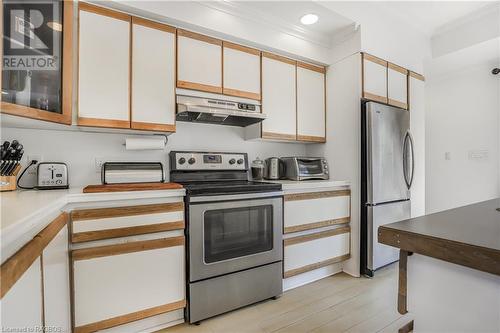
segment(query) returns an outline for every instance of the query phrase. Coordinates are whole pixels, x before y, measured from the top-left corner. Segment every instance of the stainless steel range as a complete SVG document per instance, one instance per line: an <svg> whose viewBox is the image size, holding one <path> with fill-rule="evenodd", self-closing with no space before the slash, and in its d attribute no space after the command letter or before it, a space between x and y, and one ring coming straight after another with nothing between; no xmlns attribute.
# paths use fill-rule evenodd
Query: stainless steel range
<svg viewBox="0 0 500 333"><path fill-rule="evenodd" d="M186 189L187 252L188 282L188 301L187 316L190 323L196 323L204 319L253 303L280 295L282 291L282 255L283 193L279 184L248 181L248 158L246 153L220 153L173 151L170 154L170 180L184 185Z"/></svg>

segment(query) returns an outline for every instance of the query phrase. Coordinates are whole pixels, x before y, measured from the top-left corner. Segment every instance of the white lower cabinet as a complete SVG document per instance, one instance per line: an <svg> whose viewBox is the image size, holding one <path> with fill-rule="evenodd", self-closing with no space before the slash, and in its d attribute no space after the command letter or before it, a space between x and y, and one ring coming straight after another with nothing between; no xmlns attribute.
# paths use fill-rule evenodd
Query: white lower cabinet
<svg viewBox="0 0 500 333"><path fill-rule="evenodd" d="M33 263L23 274L1 300L0 304L1 308L1 327L4 332L10 330L14 333L16 328L22 333L22 329L40 327L42 327L43 323L42 312L43 314L42 303L42 283L41 260L39 256Z"/></svg>
<svg viewBox="0 0 500 333"><path fill-rule="evenodd" d="M185 306L184 236L135 242L78 250L74 251L74 289L75 325L78 331L86 332L104 329L159 314L182 308Z"/></svg>
<svg viewBox="0 0 500 333"><path fill-rule="evenodd" d="M43 251L43 261L42 265L43 269L44 307L44 312L45 326L61 328L65 331L71 331L70 300L69 266L68 247L68 227L65 225Z"/></svg>
<svg viewBox="0 0 500 333"><path fill-rule="evenodd" d="M284 278L291 277L321 267L343 261L349 253L349 249L350 227L342 227L326 231L299 236L286 239L284 243L284 254L285 258L284 269Z"/></svg>
<svg viewBox="0 0 500 333"><path fill-rule="evenodd" d="M284 267L283 271L284 283L284 290L286 290L300 286L342 271L342 262L350 258L350 190L345 188L341 189L323 189L316 192L296 193L287 193L285 188L284 207Z"/></svg>

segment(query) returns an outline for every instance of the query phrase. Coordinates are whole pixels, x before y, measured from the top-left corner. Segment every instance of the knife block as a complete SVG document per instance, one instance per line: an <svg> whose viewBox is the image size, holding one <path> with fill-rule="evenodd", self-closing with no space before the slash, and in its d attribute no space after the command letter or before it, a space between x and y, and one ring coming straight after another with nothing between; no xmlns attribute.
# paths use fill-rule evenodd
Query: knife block
<svg viewBox="0 0 500 333"><path fill-rule="evenodd" d="M0 176L0 192L8 191L12 191L17 189L17 176L19 172L21 169L21 164L17 165L13 172L11 176Z"/></svg>

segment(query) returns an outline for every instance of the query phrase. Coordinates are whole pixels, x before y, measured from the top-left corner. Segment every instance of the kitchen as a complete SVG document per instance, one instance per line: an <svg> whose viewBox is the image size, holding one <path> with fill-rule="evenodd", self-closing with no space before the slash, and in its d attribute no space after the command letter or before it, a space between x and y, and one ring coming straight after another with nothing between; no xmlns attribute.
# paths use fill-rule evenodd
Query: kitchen
<svg viewBox="0 0 500 333"><path fill-rule="evenodd" d="M469 68L490 67L478 81L486 88L467 98L484 97L484 115L472 136L485 131L493 143L485 148L483 139L468 147L471 174L498 177L498 89L498 79L490 71L498 63L498 39L479 36L462 50L444 40L460 29L441 30L432 41L393 13L411 7L417 14L428 9L415 3L387 8L387 4L287 2L287 12L274 2L108 2L66 2L59 9L58 51L63 60L55 81L48 84L45 76L36 77L36 70L2 70L2 142L17 140L23 147L22 170L33 160L68 171L69 190L20 190L2 193L2 327L48 326L83 332L105 330L124 332L154 331L179 324L200 322L199 330L213 331L211 321L219 321L218 331L232 331L223 318L273 303L276 314L290 296L328 281L353 276L355 281L372 281L358 276L371 274L361 269L368 239L363 230L368 220L360 207L366 207L363 168L362 110L382 104L412 118L401 133L401 157L397 170L406 170L399 181L411 189L411 209L388 223L498 197L498 180L453 202L438 206L431 190L445 175L430 183L440 170L433 161L459 162L459 153L447 147L438 151L446 156L427 158L439 141L438 113L428 114L437 104L439 82L426 73L453 71L453 65L465 63ZM498 21L498 3L480 5L451 3L441 9L449 15L435 15L434 28L454 19L456 27L473 11L478 25ZM81 193L88 185L99 185L105 177L122 182L136 181L138 176L153 182L158 190L130 191L145 188L137 185L121 192ZM308 176L307 157L313 157L314 169L322 169L321 179L297 181L285 160L267 158L297 156L295 170ZM54 90L54 82L61 85L61 103L34 94L30 107L21 106L27 90L40 91L36 83ZM229 254L231 239L217 241L217 231L227 228L249 244L239 255ZM357 10L362 4L394 20L372 20ZM397 330L412 320L408 315L398 315L395 307L384 327L398 321ZM36 163L18 184L26 188L37 184ZM259 209L238 212L245 200L260 202ZM316 13L318 22L309 26L299 22L306 13ZM227 224L231 220L248 223L247 235ZM18 306L36 295L36 301L21 315ZM31 243L26 261L11 260ZM222 313L269 298L276 299L226 314ZM88 187L94 192L122 186L109 185ZM266 176L264 181L248 182L252 174ZM379 276L397 277L397 273L381 270ZM221 263L213 264L210 251L218 254ZM371 240L377 248L376 228L372 227ZM440 54L431 61L431 46ZM227 198L221 204L215 199L222 193ZM214 207L213 214L201 213L207 207ZM472 64L470 54L483 56ZM275 181L280 176L295 179ZM259 246L264 255L254 255ZM150 162L146 166L127 163ZM241 290L237 297L230 290ZM283 328L295 320L287 319ZM56 108L56 112L39 111Z"/></svg>

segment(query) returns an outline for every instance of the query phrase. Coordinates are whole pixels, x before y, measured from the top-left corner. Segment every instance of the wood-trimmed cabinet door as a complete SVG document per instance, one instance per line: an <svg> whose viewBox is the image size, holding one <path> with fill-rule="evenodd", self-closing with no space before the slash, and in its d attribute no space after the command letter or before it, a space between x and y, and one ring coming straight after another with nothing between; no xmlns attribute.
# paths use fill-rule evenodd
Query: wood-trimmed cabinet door
<svg viewBox="0 0 500 333"><path fill-rule="evenodd" d="M132 17L132 67L131 128L136 129L175 132L175 47L176 43L175 28L165 25L134 17Z"/></svg>
<svg viewBox="0 0 500 333"><path fill-rule="evenodd" d="M41 258L38 257L7 292L0 301L1 313L1 324L3 328L31 328L43 326L42 278L41 263ZM3 286L4 281L2 281L2 288Z"/></svg>
<svg viewBox="0 0 500 333"><path fill-rule="evenodd" d="M222 93L222 41L214 38L195 33L180 29L177 29L177 88L191 89L196 90L214 93Z"/></svg>
<svg viewBox="0 0 500 333"><path fill-rule="evenodd" d="M185 308L185 243L184 236L171 237L140 241L133 241L117 244L77 249L72 251L73 268L75 332L92 332L130 323L139 320Z"/></svg>
<svg viewBox="0 0 500 333"><path fill-rule="evenodd" d="M325 68L298 62L297 65L297 140L308 142L326 142L326 122L325 79Z"/></svg>
<svg viewBox="0 0 500 333"><path fill-rule="evenodd" d="M78 87L78 125L85 126L124 128L130 128L130 24L131 16L85 3L79 1L79 32Z"/></svg>
<svg viewBox="0 0 500 333"><path fill-rule="evenodd" d="M388 62L384 60L366 53L362 53L362 67L363 71L362 76L362 98L384 103L388 103L387 88L387 76Z"/></svg>
<svg viewBox="0 0 500 333"><path fill-rule="evenodd" d="M261 51L228 42L223 42L223 93L227 95L252 99L257 100L261 100Z"/></svg>
<svg viewBox="0 0 500 333"><path fill-rule="evenodd" d="M404 68L388 62L387 86L388 104L404 109L408 109L408 70Z"/></svg>
<svg viewBox="0 0 500 333"><path fill-rule="evenodd" d="M266 114L267 118L262 122L261 133L261 137L265 139L282 140L296 140L296 135L297 129L296 124L297 116L296 93L296 61L283 57L265 52L262 52L262 112Z"/></svg>
<svg viewBox="0 0 500 333"><path fill-rule="evenodd" d="M70 299L69 264L68 241L68 227L64 223L64 227L59 231L45 248L42 255L44 298L44 314L45 326L50 327L60 327L67 332L71 331Z"/></svg>

